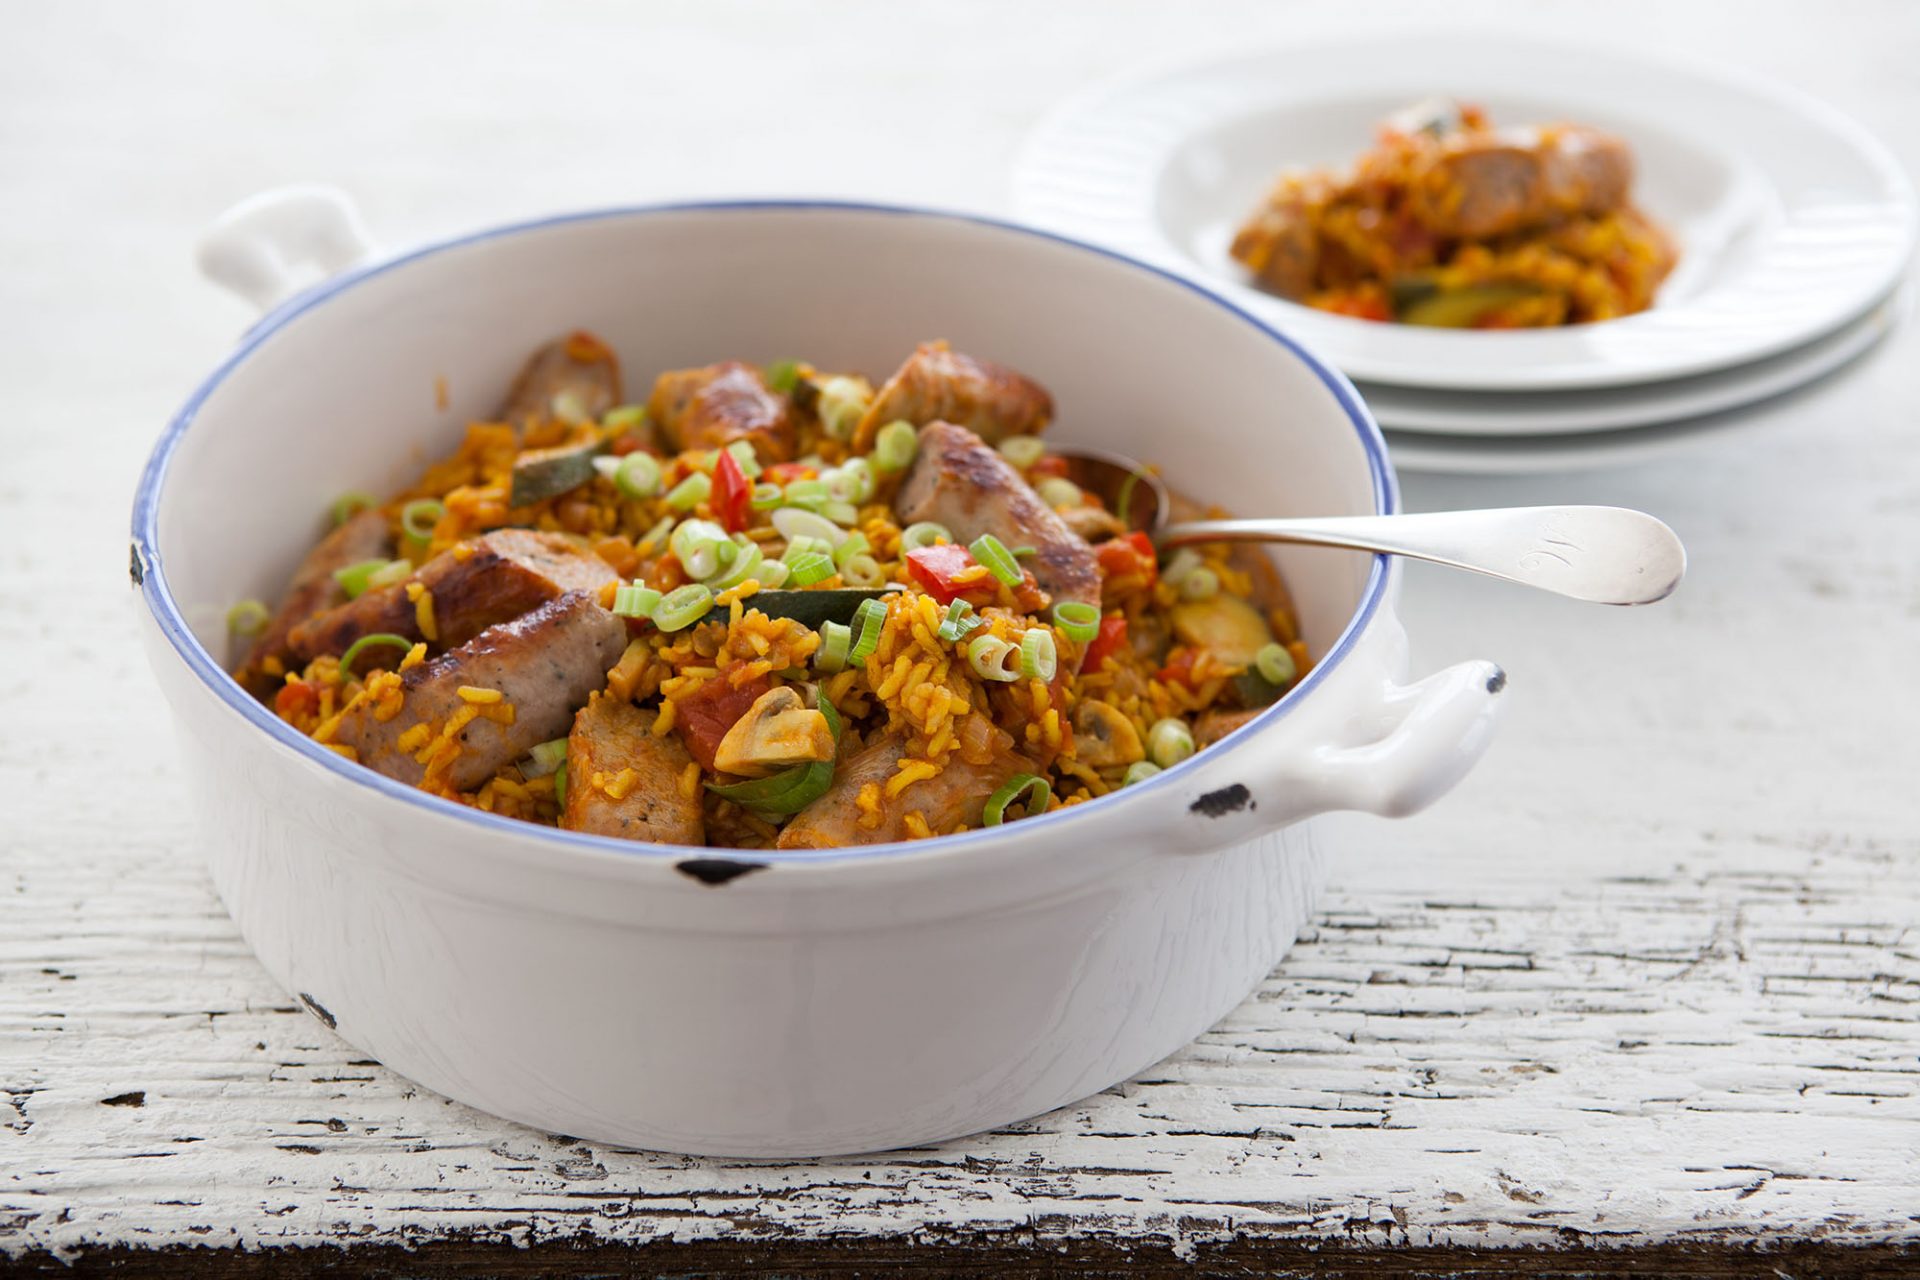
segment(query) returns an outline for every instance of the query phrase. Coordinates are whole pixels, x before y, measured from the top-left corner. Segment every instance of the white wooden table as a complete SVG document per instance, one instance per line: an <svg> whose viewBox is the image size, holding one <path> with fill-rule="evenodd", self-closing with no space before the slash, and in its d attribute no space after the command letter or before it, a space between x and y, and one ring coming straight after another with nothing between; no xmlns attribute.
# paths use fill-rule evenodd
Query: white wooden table
<svg viewBox="0 0 1920 1280"><path fill-rule="evenodd" d="M411 1273L481 1264L503 1275L591 1263L725 1274L761 1263L790 1274L909 1257L923 1268L1290 1266L1418 1271L1575 1266L1603 1273L1727 1274L1759 1261L1795 1276L1897 1268L1920 1237L1920 639L1920 333L1906 331L1843 378L1756 413L1754 429L1654 466L1525 481L1408 480L1412 508L1542 501L1613 501L1662 513L1690 543L1693 573L1668 606L1629 614L1583 608L1439 571L1412 571L1406 609L1421 667L1485 654L1512 673L1511 719L1480 771L1440 807L1409 823L1348 823L1319 921L1255 997L1199 1042L1130 1084L1015 1129L882 1158L775 1165L624 1153L498 1122L421 1091L358 1055L272 986L211 893L181 806L163 708L133 641L125 574L126 505L150 439L243 323L242 309L194 278L190 244L213 213L252 189L300 178L345 184L391 243L552 209L691 194L829 192L996 210L1021 132L1057 97L1138 58L1331 32L1358 17L1308 5L842 6L829 17L739 4L568 8L559 13L337 1L307 6L8 5L16 52L0 82L0 382L7 399L0 536L0 1268L51 1258L160 1274L179 1260L132 1250L351 1244L360 1263L412 1246ZM1866 121L1920 170L1920 10L1900 0L1723 6L1641 0L1528 11L1523 29L1561 35L1620 23L1796 81ZM1403 0L1359 14L1381 25L1431 10ZM1508 7L1472 0L1448 9L1490 20ZM324 1250L296 1270L344 1265Z"/></svg>

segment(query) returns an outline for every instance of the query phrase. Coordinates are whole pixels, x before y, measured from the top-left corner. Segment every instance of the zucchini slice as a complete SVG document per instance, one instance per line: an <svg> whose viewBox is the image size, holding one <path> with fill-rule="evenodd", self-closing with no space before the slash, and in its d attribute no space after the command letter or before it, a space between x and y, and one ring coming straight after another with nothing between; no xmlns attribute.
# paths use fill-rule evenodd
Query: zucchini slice
<svg viewBox="0 0 1920 1280"><path fill-rule="evenodd" d="M509 506L518 508L560 495L588 483L594 475L593 459L607 451L610 445L604 440L592 440L581 443L522 452L514 463Z"/></svg>

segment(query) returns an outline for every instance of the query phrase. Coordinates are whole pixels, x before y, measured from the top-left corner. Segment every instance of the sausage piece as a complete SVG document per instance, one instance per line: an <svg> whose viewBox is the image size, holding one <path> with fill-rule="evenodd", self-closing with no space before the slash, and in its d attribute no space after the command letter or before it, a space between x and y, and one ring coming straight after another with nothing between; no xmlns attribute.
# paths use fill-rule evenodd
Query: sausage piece
<svg viewBox="0 0 1920 1280"><path fill-rule="evenodd" d="M375 700L363 700L345 712L331 741L354 748L360 763L408 785L421 785L438 751L455 755L437 771L454 790L472 790L540 743L568 733L576 712L604 683L607 672L620 657L628 641L625 623L583 592L561 596L523 616L490 628L457 649L400 673L404 698L400 712L384 722L377 717ZM450 718L470 705L459 693L462 687L499 691L514 710L510 725L479 715L443 743L438 740ZM422 723L432 731L425 745L401 749L399 740Z"/></svg>
<svg viewBox="0 0 1920 1280"><path fill-rule="evenodd" d="M876 395L854 431L853 444L857 452L869 449L880 427L900 419L917 427L938 420L966 427L992 445L1016 434L1039 434L1053 417L1053 399L1042 385L1013 370L954 351L945 340L921 344Z"/></svg>
<svg viewBox="0 0 1920 1280"><path fill-rule="evenodd" d="M648 416L674 450L716 449L737 440L749 440L763 459L776 462L791 459L796 442L788 398L768 390L758 369L735 360L710 366L662 373L656 380L648 403Z"/></svg>
<svg viewBox="0 0 1920 1280"><path fill-rule="evenodd" d="M594 334L578 330L541 347L530 356L514 380L500 410L500 419L520 427L531 421L559 416L558 403L596 421L621 403L621 381L618 360L611 348Z"/></svg>
<svg viewBox="0 0 1920 1280"><path fill-rule="evenodd" d="M410 580L370 591L313 617L292 631L288 643L304 662L322 654L340 654L361 636L385 631L420 640L417 606L407 590L409 583L421 583L432 596L436 646L458 647L490 627L516 617L568 591L595 592L619 577L610 565L563 534L500 528L431 559Z"/></svg>
<svg viewBox="0 0 1920 1280"><path fill-rule="evenodd" d="M780 849L845 847L907 839L906 817L909 812L919 811L934 832L944 831L959 823L978 826L987 799L1014 774L1033 768L1014 753L996 753L989 763L977 766L953 754L938 775L910 784L896 797L885 797L884 786L905 754L906 740L898 734L888 734L839 764L832 786L785 825L775 845ZM860 792L870 783L883 788L880 825L870 828L861 825Z"/></svg>
<svg viewBox="0 0 1920 1280"><path fill-rule="evenodd" d="M896 496L895 507L901 525L930 520L945 526L959 543L967 543L989 532L1010 548L1031 545L1037 552L1022 562L1053 600L1078 600L1099 606L1102 584L1092 548L1037 496L1021 474L999 453L969 429L946 422L934 422L920 429L918 453Z"/></svg>
<svg viewBox="0 0 1920 1280"><path fill-rule="evenodd" d="M560 824L566 829L635 840L688 845L705 845L704 811L699 796L685 797L680 782L692 758L675 736L657 737L651 732L658 713L598 693L576 715L568 742L566 799Z"/></svg>
<svg viewBox="0 0 1920 1280"><path fill-rule="evenodd" d="M1600 130L1577 126L1555 126L1550 128L1471 132L1450 136L1414 163L1408 193L1408 209L1435 234L1450 237L1477 239L1506 234L1572 214L1599 215L1623 206L1632 182L1632 152L1622 140Z"/></svg>
<svg viewBox="0 0 1920 1280"><path fill-rule="evenodd" d="M388 518L376 508L360 511L328 534L305 558L293 577L279 608L262 634L254 642L235 678L256 697L268 698L282 685L282 678L263 669L267 659L274 658L285 668L296 664L295 650L289 643L289 634L310 618L345 601L345 591L332 576L335 571L366 560L389 556L393 546Z"/></svg>

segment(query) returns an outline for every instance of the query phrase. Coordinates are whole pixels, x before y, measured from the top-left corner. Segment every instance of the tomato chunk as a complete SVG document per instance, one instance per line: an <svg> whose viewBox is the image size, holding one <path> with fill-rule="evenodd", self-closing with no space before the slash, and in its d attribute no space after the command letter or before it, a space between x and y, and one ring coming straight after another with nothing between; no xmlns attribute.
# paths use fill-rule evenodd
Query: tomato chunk
<svg viewBox="0 0 1920 1280"><path fill-rule="evenodd" d="M1089 642L1081 664L1081 671L1096 673L1107 658L1117 652L1127 639L1127 622L1123 616L1110 616L1102 618L1097 635Z"/></svg>
<svg viewBox="0 0 1920 1280"><path fill-rule="evenodd" d="M712 508L723 527L730 532L738 532L746 527L749 515L752 487L738 461L728 449L721 449L718 455L713 475Z"/></svg>
<svg viewBox="0 0 1920 1280"><path fill-rule="evenodd" d="M690 754L708 771L714 771L717 748L726 734L760 696L772 688L770 679L762 676L738 686L723 676L710 680L693 693L676 700L674 724Z"/></svg>
<svg viewBox="0 0 1920 1280"><path fill-rule="evenodd" d="M302 680L293 680L284 685L274 696L274 709L277 715L285 717L303 714L311 714L318 709L319 701L318 691L315 686Z"/></svg>
<svg viewBox="0 0 1920 1280"><path fill-rule="evenodd" d="M1132 590L1137 585L1150 589L1158 579L1157 556L1148 535L1137 531L1100 544L1096 550L1096 561L1106 582L1121 590Z"/></svg>
<svg viewBox="0 0 1920 1280"><path fill-rule="evenodd" d="M917 548L908 552L906 558L909 574L921 589L944 604L966 593L992 589L995 580L979 563L965 546L947 543Z"/></svg>

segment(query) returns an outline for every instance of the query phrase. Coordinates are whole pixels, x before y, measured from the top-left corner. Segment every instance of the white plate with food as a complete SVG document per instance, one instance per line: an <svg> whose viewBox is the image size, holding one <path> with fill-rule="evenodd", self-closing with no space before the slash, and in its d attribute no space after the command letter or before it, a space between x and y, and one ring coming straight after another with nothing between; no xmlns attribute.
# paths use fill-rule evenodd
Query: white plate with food
<svg viewBox="0 0 1920 1280"><path fill-rule="evenodd" d="M1912 307L1912 289L1907 288L1861 317L1810 343L1767 360L1729 370L1632 387L1596 389L1582 392L1468 392L1362 384L1359 388L1382 426L1395 432L1485 438L1520 449L1552 444L1562 437L1581 437L1679 423L1759 403L1838 371L1873 347Z"/></svg>
<svg viewBox="0 0 1920 1280"><path fill-rule="evenodd" d="M1017 166L1012 197L1020 217L1186 273L1314 345L1353 378L1405 386L1499 391L1615 387L1727 369L1800 346L1853 320L1893 288L1913 250L1916 208L1911 185L1887 151L1859 125L1797 90L1745 73L1633 51L1438 32L1273 50L1133 77L1074 99L1036 130Z"/></svg>

